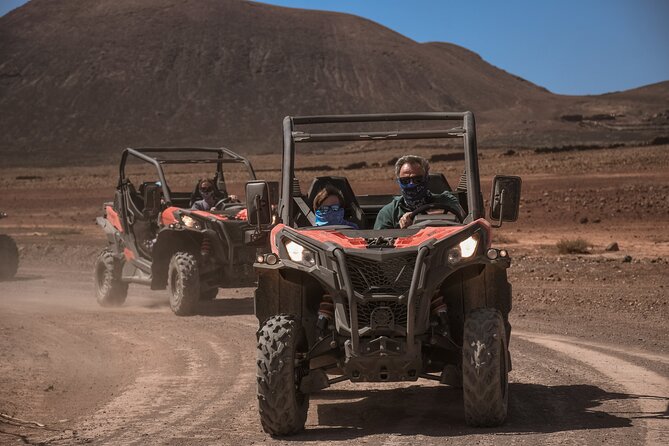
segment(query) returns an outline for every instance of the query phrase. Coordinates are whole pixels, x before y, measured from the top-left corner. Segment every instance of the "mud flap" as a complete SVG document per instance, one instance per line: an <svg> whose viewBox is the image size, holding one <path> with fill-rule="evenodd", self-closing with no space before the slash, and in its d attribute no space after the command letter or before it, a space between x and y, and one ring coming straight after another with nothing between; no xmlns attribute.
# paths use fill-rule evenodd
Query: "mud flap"
<svg viewBox="0 0 669 446"><path fill-rule="evenodd" d="M291 314L301 320L310 345L314 344L316 337L316 325L318 308L322 297L322 289L311 279L296 271L272 269L274 270L259 270L258 283L254 296L254 312L260 324L273 316L281 314Z"/></svg>
<svg viewBox="0 0 669 446"><path fill-rule="evenodd" d="M442 289L448 310L449 323L452 329L452 336L458 344L462 344L462 329L464 325L464 315L477 308L494 308L499 310L503 317L508 345L510 339L511 327L508 320L508 315L512 308L512 288L507 279L507 272L505 267L492 264L488 264L483 267L476 265L458 270L449 278L446 286Z"/></svg>

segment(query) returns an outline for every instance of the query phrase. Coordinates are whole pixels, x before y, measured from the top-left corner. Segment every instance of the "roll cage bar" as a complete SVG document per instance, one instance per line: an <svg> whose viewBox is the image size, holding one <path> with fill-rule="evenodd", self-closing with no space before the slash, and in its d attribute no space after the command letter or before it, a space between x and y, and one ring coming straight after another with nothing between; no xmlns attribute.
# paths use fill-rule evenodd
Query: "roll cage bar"
<svg viewBox="0 0 669 446"><path fill-rule="evenodd" d="M256 180L256 174L251 164L248 159L224 147L217 148L195 147L144 147L142 148L127 148L123 151L120 164L118 187L121 187L127 180L125 173L125 167L129 156L131 156L151 164L156 168L161 185L165 202L167 206L172 206L171 198L163 170L162 165L173 164L216 164L216 172L219 177L223 178L222 164L235 164L239 163L244 164L252 180ZM197 159L174 159L164 158L157 156L151 156L148 154L162 154L168 154L182 153L195 154L202 154L213 155L209 158Z"/></svg>
<svg viewBox="0 0 669 446"><path fill-rule="evenodd" d="M462 138L464 148L468 206L469 212L465 221L472 221L485 216L485 212L479 198L481 194L477 153L477 146L474 114L469 111L464 112L434 112L412 113L370 114L303 116L286 116L283 121L283 153L281 187L281 194L279 204L279 214L283 223L293 226L294 210L293 190L295 147L296 143L392 140ZM399 122L402 121L461 121L461 125L449 129L331 133L312 133L296 130L296 126L306 126L316 124L354 123L367 122Z"/></svg>

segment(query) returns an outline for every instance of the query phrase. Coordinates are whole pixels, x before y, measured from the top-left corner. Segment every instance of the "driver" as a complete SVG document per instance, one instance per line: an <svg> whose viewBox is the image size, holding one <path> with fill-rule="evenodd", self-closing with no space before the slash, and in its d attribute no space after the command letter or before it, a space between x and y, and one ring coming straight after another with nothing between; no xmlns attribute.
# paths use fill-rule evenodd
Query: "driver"
<svg viewBox="0 0 669 446"><path fill-rule="evenodd" d="M425 158L413 155L405 155L398 159L395 165L395 174L401 190L401 195L396 197L379 211L375 222L374 229L408 228L413 222L409 214L421 206L432 203L447 205L452 212L459 218L463 217L465 213L458 200L452 193L445 191L439 194L432 194L428 188L429 163Z"/></svg>
<svg viewBox="0 0 669 446"><path fill-rule="evenodd" d="M214 185L213 181L209 179L203 179L199 184L198 189L202 199L194 202L191 209L195 210L208 211L216 205L216 201Z"/></svg>

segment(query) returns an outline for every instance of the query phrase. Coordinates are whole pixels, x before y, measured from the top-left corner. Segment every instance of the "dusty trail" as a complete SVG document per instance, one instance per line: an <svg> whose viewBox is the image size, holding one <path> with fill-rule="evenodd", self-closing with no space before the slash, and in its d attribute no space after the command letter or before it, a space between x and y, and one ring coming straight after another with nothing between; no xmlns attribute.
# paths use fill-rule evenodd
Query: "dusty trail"
<svg viewBox="0 0 669 446"><path fill-rule="evenodd" d="M371 445L437 444L593 444L598 443L640 445L666 444L669 440L667 355L569 337L532 333L518 324L510 344L514 361L510 387L510 410L507 423L498 429L471 429L463 422L461 390L430 382L356 385L342 383L313 395L305 433L285 440L273 440L261 431L256 410L255 383L255 320L252 314L252 289L226 290L194 317L179 318L170 313L165 294L132 286L125 306L113 310L99 308L93 298L88 271L48 268L24 268L17 280L3 284L0 299L0 354L9 360L0 364L0 412L46 424L52 431L0 423L0 444L16 444L17 439L28 443L67 444L292 444L296 443L333 445L360 442Z"/></svg>

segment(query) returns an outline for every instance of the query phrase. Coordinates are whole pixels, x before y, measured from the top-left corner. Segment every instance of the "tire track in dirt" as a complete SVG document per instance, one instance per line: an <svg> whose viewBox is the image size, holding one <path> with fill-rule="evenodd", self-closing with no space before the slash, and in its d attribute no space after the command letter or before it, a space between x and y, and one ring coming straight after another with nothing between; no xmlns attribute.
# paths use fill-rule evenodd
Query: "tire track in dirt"
<svg viewBox="0 0 669 446"><path fill-rule="evenodd" d="M647 445L669 444L669 379L662 376L648 369L631 363L627 361L596 350L598 348L607 348L602 344L596 344L589 347L587 342L566 338L515 332L514 336L532 343L540 345L557 352L564 354L585 364L606 376L614 383L620 386L635 399L640 412L633 418L645 426L645 441ZM634 356L639 354L614 347L610 351ZM643 354L642 357L657 357L664 364L669 358L663 356Z"/></svg>
<svg viewBox="0 0 669 446"><path fill-rule="evenodd" d="M226 346L232 342L226 340L208 340L208 345L217 356L217 363L209 366L211 374L206 381L201 383L200 393L211 395L208 403L197 413L195 418L187 421L188 428L182 437L173 434L168 437L172 442L177 442L195 439L201 441L219 441L228 433L233 425L236 430L245 425L248 418L240 420L238 412L241 408L241 402L249 399L251 395L255 395L255 381L254 358L248 352L248 347L237 341L233 342L237 348L232 351ZM226 325L232 325L241 326L247 328L248 324L226 321Z"/></svg>
<svg viewBox="0 0 669 446"><path fill-rule="evenodd" d="M252 367L244 357L244 343L207 340L207 333L195 332L192 337L196 342L177 341L163 336L156 340L144 341L131 339L148 351L161 352L158 358L150 358L144 362L133 383L76 428L78 440L106 443L127 444L166 443L180 438L187 439L200 438L204 441L220 438L223 433L215 425L223 426L222 421L228 415L226 410L234 404L235 400L253 382L245 371ZM210 423L215 424L204 429L199 428Z"/></svg>

